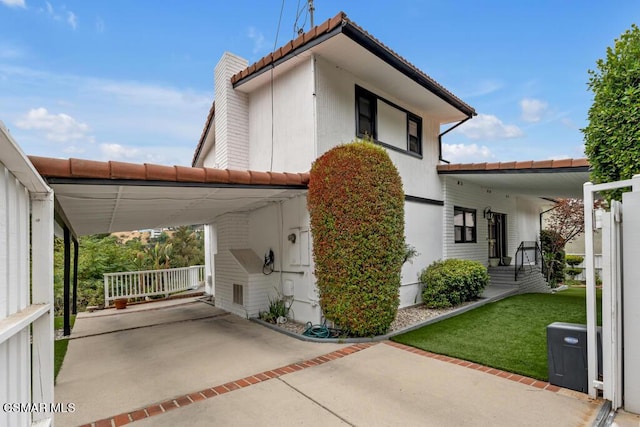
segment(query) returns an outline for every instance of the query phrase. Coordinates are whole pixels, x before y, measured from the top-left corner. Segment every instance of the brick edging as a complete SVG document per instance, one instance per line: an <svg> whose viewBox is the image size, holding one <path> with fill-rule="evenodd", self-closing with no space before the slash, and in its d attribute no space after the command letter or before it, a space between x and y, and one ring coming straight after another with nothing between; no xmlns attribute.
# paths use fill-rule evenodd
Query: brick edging
<svg viewBox="0 0 640 427"><path fill-rule="evenodd" d="M207 399L262 382L315 366L321 365L330 361L342 358L370 347L378 343L359 343L305 361L294 363L215 386L154 404L132 411L123 413L83 425L80 427L119 427L143 419L158 415L176 408L180 408L202 400Z"/></svg>
<svg viewBox="0 0 640 427"><path fill-rule="evenodd" d="M561 388L552 384L532 378L494 368L489 367L460 359L455 358L430 352L403 344L392 341L385 341L384 343L390 346L419 355L454 364L483 372L528 385L553 392L559 392Z"/></svg>

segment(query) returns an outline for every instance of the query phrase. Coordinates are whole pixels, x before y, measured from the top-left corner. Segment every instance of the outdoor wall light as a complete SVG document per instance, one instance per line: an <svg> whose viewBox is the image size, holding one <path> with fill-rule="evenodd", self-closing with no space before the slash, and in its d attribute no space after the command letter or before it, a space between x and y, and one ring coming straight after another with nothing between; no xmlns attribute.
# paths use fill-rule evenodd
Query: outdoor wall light
<svg viewBox="0 0 640 427"><path fill-rule="evenodd" d="M492 211L490 205L483 210L483 217L488 220L490 221L493 220L494 216L494 214Z"/></svg>
<svg viewBox="0 0 640 427"><path fill-rule="evenodd" d="M296 234L294 233L292 233L288 235L287 239L293 244L295 244L296 240Z"/></svg>

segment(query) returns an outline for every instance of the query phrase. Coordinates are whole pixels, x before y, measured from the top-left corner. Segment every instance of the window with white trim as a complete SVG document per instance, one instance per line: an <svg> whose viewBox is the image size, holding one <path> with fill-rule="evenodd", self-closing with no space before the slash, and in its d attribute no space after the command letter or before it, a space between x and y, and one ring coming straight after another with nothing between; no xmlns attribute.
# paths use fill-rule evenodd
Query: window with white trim
<svg viewBox="0 0 640 427"><path fill-rule="evenodd" d="M471 209L459 207L454 207L454 239L455 243L474 243L477 241L476 222L476 209Z"/></svg>

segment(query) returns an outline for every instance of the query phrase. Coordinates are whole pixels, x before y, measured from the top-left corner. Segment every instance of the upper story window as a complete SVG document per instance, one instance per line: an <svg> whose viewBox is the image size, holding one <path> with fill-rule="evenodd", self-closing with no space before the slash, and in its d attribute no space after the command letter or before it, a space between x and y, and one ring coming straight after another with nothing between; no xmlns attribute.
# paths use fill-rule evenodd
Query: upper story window
<svg viewBox="0 0 640 427"><path fill-rule="evenodd" d="M459 207L454 207L454 235L455 243L474 243L477 241L476 236L477 235L476 228L476 211L477 210Z"/></svg>
<svg viewBox="0 0 640 427"><path fill-rule="evenodd" d="M418 116L389 101L382 98L356 85L355 89L356 107L356 134L360 137L370 137L385 147L418 156L422 156L422 119Z"/></svg>

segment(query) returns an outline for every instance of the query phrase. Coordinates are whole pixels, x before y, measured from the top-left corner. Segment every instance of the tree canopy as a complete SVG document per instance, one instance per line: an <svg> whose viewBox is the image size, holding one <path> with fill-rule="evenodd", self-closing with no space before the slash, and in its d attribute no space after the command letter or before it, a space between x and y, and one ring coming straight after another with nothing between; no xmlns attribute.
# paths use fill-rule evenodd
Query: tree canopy
<svg viewBox="0 0 640 427"><path fill-rule="evenodd" d="M635 24L615 41L614 47L607 47L606 58L596 61L597 69L588 71L590 76L588 86L595 96L588 114L589 125L582 130L585 137L585 152L589 159L592 171L591 178L593 182L598 183L628 179L640 172L640 29ZM607 193L607 198L620 199L621 191Z"/></svg>

